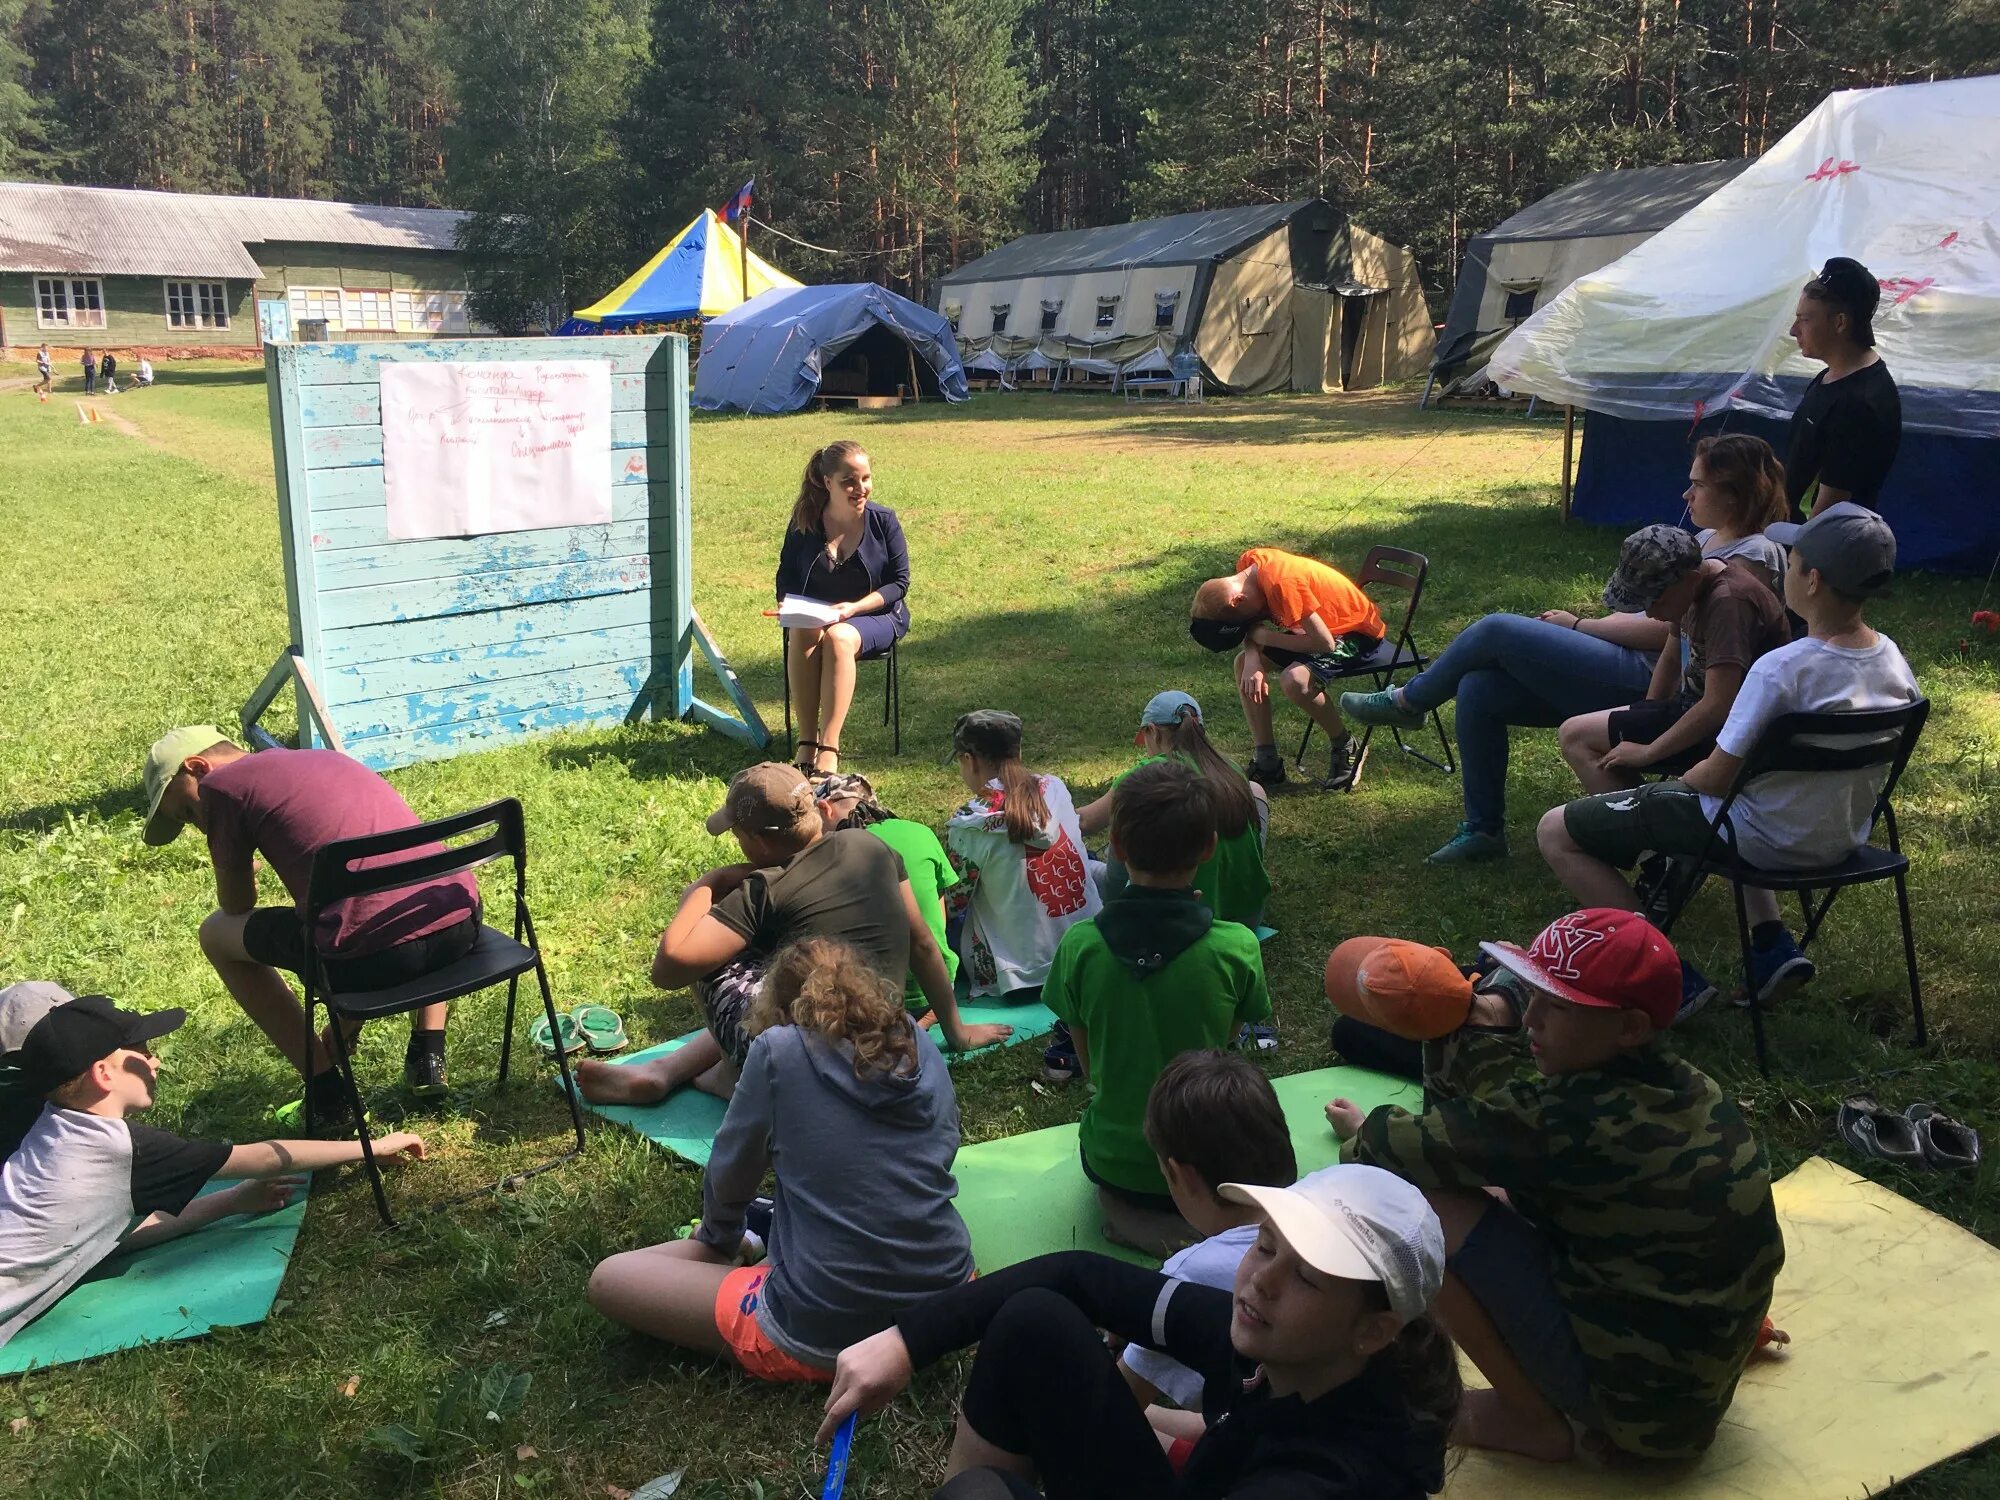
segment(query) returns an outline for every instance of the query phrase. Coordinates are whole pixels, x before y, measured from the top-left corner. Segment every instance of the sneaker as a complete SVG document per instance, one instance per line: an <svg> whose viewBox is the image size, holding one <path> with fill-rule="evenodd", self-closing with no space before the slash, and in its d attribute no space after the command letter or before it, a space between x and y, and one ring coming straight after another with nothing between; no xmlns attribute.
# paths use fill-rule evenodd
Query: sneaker
<svg viewBox="0 0 2000 1500"><path fill-rule="evenodd" d="M1698 970L1683 958L1681 965L1683 988L1682 999L1675 1018L1675 1025L1683 1023L1699 1013L1717 995L1716 987Z"/></svg>
<svg viewBox="0 0 2000 1500"><path fill-rule="evenodd" d="M1446 865L1483 862L1507 857L1509 850L1504 833L1496 834L1476 830L1469 823L1461 822L1456 833L1447 843L1427 856L1425 863L1433 865Z"/></svg>
<svg viewBox="0 0 2000 1500"><path fill-rule="evenodd" d="M1245 770L1246 778L1268 789L1284 786L1287 777L1283 761L1273 752L1268 757L1253 755Z"/></svg>
<svg viewBox="0 0 2000 1500"><path fill-rule="evenodd" d="M1784 930L1780 939L1767 948L1753 947L1750 957L1749 990L1734 999L1737 1005L1747 1007L1749 991L1754 991L1758 1006L1767 1008L1783 1002L1816 977L1816 966L1802 951L1789 931Z"/></svg>
<svg viewBox="0 0 2000 1500"><path fill-rule="evenodd" d="M407 1046L404 1064L404 1082L410 1093L419 1098L435 1098L444 1095L448 1090L445 1057L441 1034L437 1034L435 1041L424 1040L414 1033Z"/></svg>
<svg viewBox="0 0 2000 1500"><path fill-rule="evenodd" d="M1353 785L1359 770L1359 741L1350 734L1331 747L1328 774L1320 784L1323 790L1345 790Z"/></svg>
<svg viewBox="0 0 2000 1500"><path fill-rule="evenodd" d="M1653 853L1641 857L1633 884L1634 895L1642 915L1656 927L1663 927L1670 910L1674 894L1673 863L1669 856Z"/></svg>
<svg viewBox="0 0 2000 1500"><path fill-rule="evenodd" d="M1418 729L1424 725L1425 712L1405 707L1397 701L1393 688L1365 693L1345 692L1340 695L1339 706L1342 716L1366 724L1404 729Z"/></svg>
<svg viewBox="0 0 2000 1500"><path fill-rule="evenodd" d="M344 1133L352 1128L353 1118L349 1098L336 1070L330 1069L313 1077L305 1086L312 1103L312 1127L315 1132L339 1131ZM305 1129L306 1099L301 1097L273 1110L273 1119L281 1126L295 1131Z"/></svg>
<svg viewBox="0 0 2000 1500"><path fill-rule="evenodd" d="M1243 1023L1233 1043L1237 1049L1247 1051L1273 1051L1279 1046L1279 1039L1276 1024L1263 1022L1259 1023Z"/></svg>
<svg viewBox="0 0 2000 1500"><path fill-rule="evenodd" d="M1043 1076L1048 1082L1061 1083L1072 1081L1081 1076L1082 1070L1067 1024L1059 1021L1052 1030L1050 1043L1044 1050Z"/></svg>

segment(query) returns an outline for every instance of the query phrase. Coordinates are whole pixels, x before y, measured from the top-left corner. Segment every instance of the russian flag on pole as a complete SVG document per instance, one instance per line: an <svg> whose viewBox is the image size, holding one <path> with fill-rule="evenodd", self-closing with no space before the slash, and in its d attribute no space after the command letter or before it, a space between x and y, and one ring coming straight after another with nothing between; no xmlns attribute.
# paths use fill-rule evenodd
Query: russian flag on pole
<svg viewBox="0 0 2000 1500"><path fill-rule="evenodd" d="M754 177L742 185L723 208L720 216L727 223L735 224L749 209L753 201Z"/></svg>

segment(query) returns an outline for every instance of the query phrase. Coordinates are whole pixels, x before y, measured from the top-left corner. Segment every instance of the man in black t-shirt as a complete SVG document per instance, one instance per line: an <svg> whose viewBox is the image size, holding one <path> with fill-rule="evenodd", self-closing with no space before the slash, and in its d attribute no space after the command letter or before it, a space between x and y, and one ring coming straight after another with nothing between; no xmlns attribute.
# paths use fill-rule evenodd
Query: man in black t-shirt
<svg viewBox="0 0 2000 1500"><path fill-rule="evenodd" d="M1828 368L1813 378L1792 418L1785 474L1792 521L1802 521L1818 507L1849 499L1872 509L1898 451L1901 434L1900 400L1896 384L1875 349L1872 319L1880 299L1880 284L1866 268L1851 258L1835 257L1802 290L1791 331L1803 356L1824 362Z"/></svg>

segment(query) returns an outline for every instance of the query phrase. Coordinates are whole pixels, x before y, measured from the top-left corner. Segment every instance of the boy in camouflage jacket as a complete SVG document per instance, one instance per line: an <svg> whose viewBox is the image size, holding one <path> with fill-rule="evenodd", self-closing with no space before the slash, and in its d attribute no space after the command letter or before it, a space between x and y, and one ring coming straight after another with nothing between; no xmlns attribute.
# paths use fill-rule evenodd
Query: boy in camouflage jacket
<svg viewBox="0 0 2000 1500"><path fill-rule="evenodd" d="M1755 1344L1784 1255L1764 1152L1734 1104L1708 1077L1676 1056L1661 1037L1680 1003L1680 961L1665 937L1636 913L1598 908L1570 914L1545 929L1527 952L1505 942L1481 945L1503 968L1475 994L1465 1026L1424 1046L1428 1107L1421 1117L1387 1106L1365 1115L1342 1099L1327 1110L1352 1159L1394 1171L1425 1191L1445 1226L1450 1274L1434 1311L1493 1387L1466 1394L1459 1435L1464 1442L1560 1461L1574 1454L1574 1423L1620 1454L1661 1459L1692 1457L1709 1447Z"/></svg>

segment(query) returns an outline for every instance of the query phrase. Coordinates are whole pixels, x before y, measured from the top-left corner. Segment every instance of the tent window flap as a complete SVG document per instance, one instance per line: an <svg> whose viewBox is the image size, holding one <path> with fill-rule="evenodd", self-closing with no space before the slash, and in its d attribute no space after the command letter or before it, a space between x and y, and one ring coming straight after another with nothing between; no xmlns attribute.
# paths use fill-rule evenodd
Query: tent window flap
<svg viewBox="0 0 2000 1500"><path fill-rule="evenodd" d="M1096 303L1095 328L1110 328L1116 324L1120 300L1119 296L1098 296Z"/></svg>
<svg viewBox="0 0 2000 1500"><path fill-rule="evenodd" d="M1040 324L1041 332L1055 331L1064 303L1062 299L1045 299L1040 302L1041 319Z"/></svg>
<svg viewBox="0 0 2000 1500"><path fill-rule="evenodd" d="M1181 295L1179 289L1155 291L1154 298L1154 326L1158 329L1171 329L1174 324L1178 302Z"/></svg>
<svg viewBox="0 0 2000 1500"><path fill-rule="evenodd" d="M992 321L991 332L996 334L1005 332L1008 316L1011 310L1011 303L996 303L991 305L991 310Z"/></svg>
<svg viewBox="0 0 2000 1500"><path fill-rule="evenodd" d="M1523 321L1533 313L1540 284L1536 283L1524 287L1507 289L1503 315L1509 322Z"/></svg>

